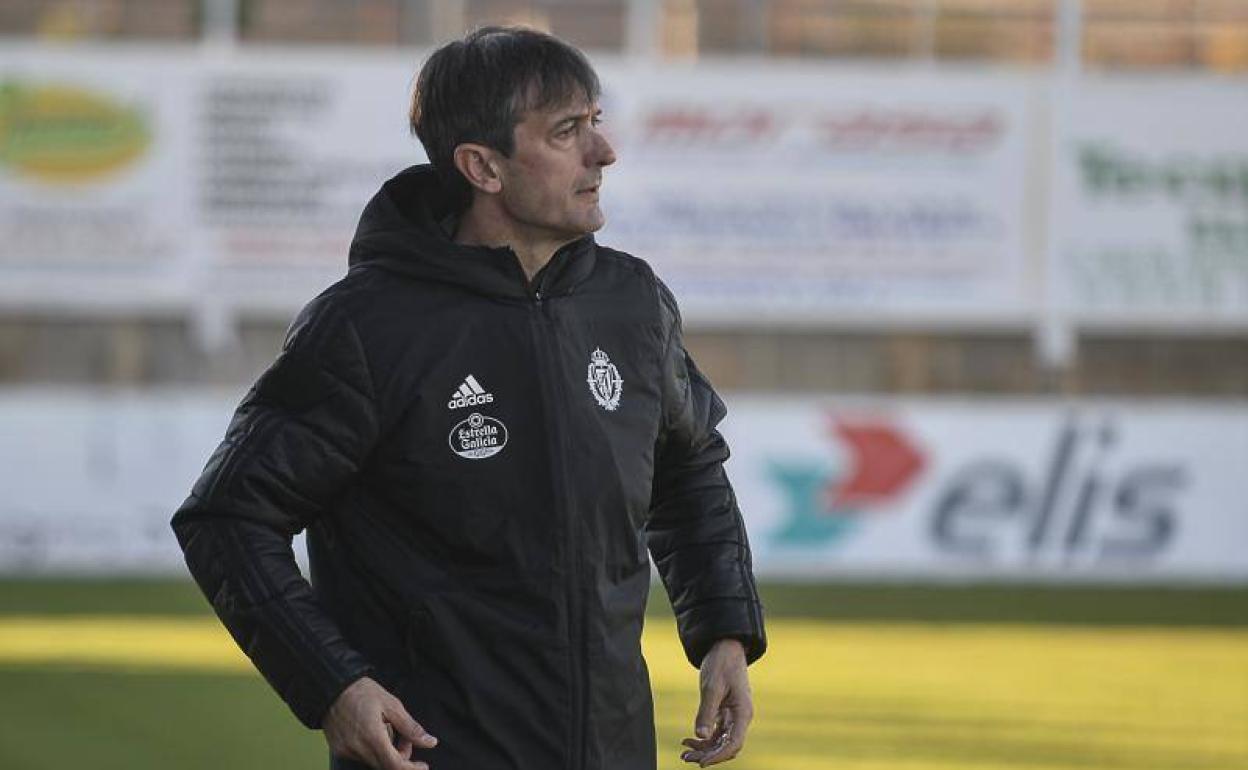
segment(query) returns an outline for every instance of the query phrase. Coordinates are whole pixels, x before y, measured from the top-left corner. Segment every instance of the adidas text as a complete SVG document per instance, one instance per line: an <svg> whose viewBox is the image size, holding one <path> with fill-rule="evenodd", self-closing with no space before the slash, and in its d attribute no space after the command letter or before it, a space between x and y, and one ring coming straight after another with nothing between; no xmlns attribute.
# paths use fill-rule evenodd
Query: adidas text
<svg viewBox="0 0 1248 770"><path fill-rule="evenodd" d="M493 395L488 392L483 394L474 394L467 396L459 396L448 402L448 408L452 409L489 403L493 403Z"/></svg>

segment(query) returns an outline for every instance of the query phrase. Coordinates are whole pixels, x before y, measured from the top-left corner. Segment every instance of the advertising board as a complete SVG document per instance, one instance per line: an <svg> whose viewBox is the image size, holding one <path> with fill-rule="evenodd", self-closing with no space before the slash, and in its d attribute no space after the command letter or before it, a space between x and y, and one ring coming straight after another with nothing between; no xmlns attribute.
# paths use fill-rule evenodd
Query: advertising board
<svg viewBox="0 0 1248 770"><path fill-rule="evenodd" d="M1248 103L1243 82L1196 79L1107 80L1088 78L1070 91L1067 118L1059 123L1052 196L1055 218L1051 268L1057 307L1076 323L1108 322L1178 326L1185 323L1199 325L1248 324L1248 130Z"/></svg>
<svg viewBox="0 0 1248 770"><path fill-rule="evenodd" d="M691 324L828 323L866 317L1027 325L1038 307L1025 251L1026 167L1037 80L1023 75L909 73L775 64L745 67L724 62L657 68L610 59L600 63L606 128L621 160L607 171L603 194L608 224L599 239L649 260L680 295ZM0 167L0 305L81 311L104 305L134 312L207 305L287 317L345 271L347 250L360 210L384 180L426 156L407 126L408 101L419 57L355 53L327 58L306 52L249 50L223 56L199 49L77 48L72 51L16 45L0 54L0 123L4 128Z"/></svg>
<svg viewBox="0 0 1248 770"><path fill-rule="evenodd" d="M745 516L757 572L763 578L1008 580L1182 583L1248 583L1248 502L1243 471L1248 467L1248 407L1241 403L1001 401L983 402L768 397L730 394L724 432L734 451L727 468ZM182 558L167 524L223 435L237 395L214 392L119 393L9 391L0 396L0 459L6 493L0 503L0 574L182 572Z"/></svg>

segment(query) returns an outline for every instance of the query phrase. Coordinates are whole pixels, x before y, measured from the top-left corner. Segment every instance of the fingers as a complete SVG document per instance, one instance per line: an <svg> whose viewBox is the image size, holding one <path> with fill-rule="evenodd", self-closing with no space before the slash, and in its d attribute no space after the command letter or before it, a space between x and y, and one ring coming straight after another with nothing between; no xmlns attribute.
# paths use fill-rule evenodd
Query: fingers
<svg viewBox="0 0 1248 770"><path fill-rule="evenodd" d="M394 699L383 708L382 714L387 724L393 728L401 742L405 741L416 748L434 748L437 744L437 738L428 732L412 718L403 705L396 699Z"/></svg>
<svg viewBox="0 0 1248 770"><path fill-rule="evenodd" d="M699 763L704 767L727 761L737 756L744 746L745 735L748 728L748 720L741 719L727 722L723 735L718 744L708 752L704 754Z"/></svg>
<svg viewBox="0 0 1248 770"><path fill-rule="evenodd" d="M409 761L412 757L415 746L409 738L397 734L390 724L385 724L390 742L398 752L401 758Z"/></svg>
<svg viewBox="0 0 1248 770"><path fill-rule="evenodd" d="M333 755L365 762L380 770L429 770L429 765L412 757L416 749L434 748L438 741L412 718L400 701L370 678L363 677L347 687L332 705L323 722L322 728Z"/></svg>
<svg viewBox="0 0 1248 770"><path fill-rule="evenodd" d="M390 697L385 700L381 710L382 724L385 730L384 735L373 737L383 739L373 744L373 754L377 761L376 766L382 770L428 770L429 766L425 762L413 759L413 753L416 748L428 749L437 745L437 739L416 722L397 698Z"/></svg>
<svg viewBox="0 0 1248 770"><path fill-rule="evenodd" d="M743 747L746 730L753 716L752 697L750 693L744 650L740 642L734 639L722 639L714 644L700 665L701 699L695 722L696 738L681 741L689 750L681 755L686 762L696 762L703 767L732 759Z"/></svg>
<svg viewBox="0 0 1248 770"><path fill-rule="evenodd" d="M700 683L700 703L694 722L695 737L681 742L692 750L682 753L682 759L692 762L699 762L713 750L724 735L722 702L726 693L726 687L722 677L715 675L711 667L704 667Z"/></svg>
<svg viewBox="0 0 1248 770"><path fill-rule="evenodd" d="M698 738L705 739L710 738L714 733L726 688L721 678L716 677L702 680L700 705L695 718L695 733Z"/></svg>
<svg viewBox="0 0 1248 770"><path fill-rule="evenodd" d="M724 713L719 713L716 719L713 731L704 738L700 737L694 738L685 738L680 742L689 750L682 752L681 757L685 762L697 763L701 765L706 758L712 755L720 748L727 739L729 723L724 717Z"/></svg>
<svg viewBox="0 0 1248 770"><path fill-rule="evenodd" d="M362 737L365 743L363 750L366 757L371 757L371 764L379 770L395 770L396 765L402 761L393 744L394 734L389 724L382 723L371 725Z"/></svg>
<svg viewBox="0 0 1248 770"><path fill-rule="evenodd" d="M705 767L727 761L735 757L743 749L746 735L752 716L748 709L739 710L724 708L719 715L717 728L709 738L685 738L681 743L689 749L681 754L682 760Z"/></svg>
<svg viewBox="0 0 1248 770"><path fill-rule="evenodd" d="M395 745L395 747L402 759L407 760L411 759L415 747L410 740L403 738L398 741Z"/></svg>

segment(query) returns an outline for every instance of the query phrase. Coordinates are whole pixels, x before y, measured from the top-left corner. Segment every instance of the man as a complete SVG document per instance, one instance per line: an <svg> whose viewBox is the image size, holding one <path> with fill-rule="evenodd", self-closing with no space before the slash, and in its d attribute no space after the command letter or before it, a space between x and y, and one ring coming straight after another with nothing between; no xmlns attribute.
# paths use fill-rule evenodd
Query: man
<svg viewBox="0 0 1248 770"><path fill-rule="evenodd" d="M412 107L412 124L433 162L396 175L368 204L352 244L349 274L301 311L277 360L244 398L223 442L172 523L194 577L235 639L305 725L323 728L336 768L471 770L644 770L656 766L652 701L640 640L652 553L675 609L684 652L701 671L701 702L684 759L708 766L740 751L753 712L745 666L763 654L766 644L745 530L722 465L729 452L716 428L725 408L684 351L675 301L643 261L596 244L591 234L604 224L598 190L615 154L598 128L598 79L581 53L552 37L528 30L487 28L436 51L421 70ZM291 555L290 537L307 528L312 585L304 581Z"/></svg>

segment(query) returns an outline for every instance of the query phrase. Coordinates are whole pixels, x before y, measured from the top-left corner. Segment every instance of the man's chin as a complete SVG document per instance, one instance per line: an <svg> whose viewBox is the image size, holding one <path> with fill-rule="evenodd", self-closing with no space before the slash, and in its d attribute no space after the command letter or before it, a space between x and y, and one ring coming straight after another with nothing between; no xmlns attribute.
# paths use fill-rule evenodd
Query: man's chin
<svg viewBox="0 0 1248 770"><path fill-rule="evenodd" d="M569 225L564 231L567 240L573 240L596 232L602 229L605 225L605 218L598 218L594 220L579 222Z"/></svg>
<svg viewBox="0 0 1248 770"><path fill-rule="evenodd" d="M586 220L584 234L596 232L602 229L606 223L606 219L601 209L595 207L594 211Z"/></svg>
<svg viewBox="0 0 1248 770"><path fill-rule="evenodd" d="M552 227L551 231L558 234L558 238L567 242L594 233L602 229L606 223L606 219L600 209L591 213L587 213L570 221L566 220L556 227Z"/></svg>

